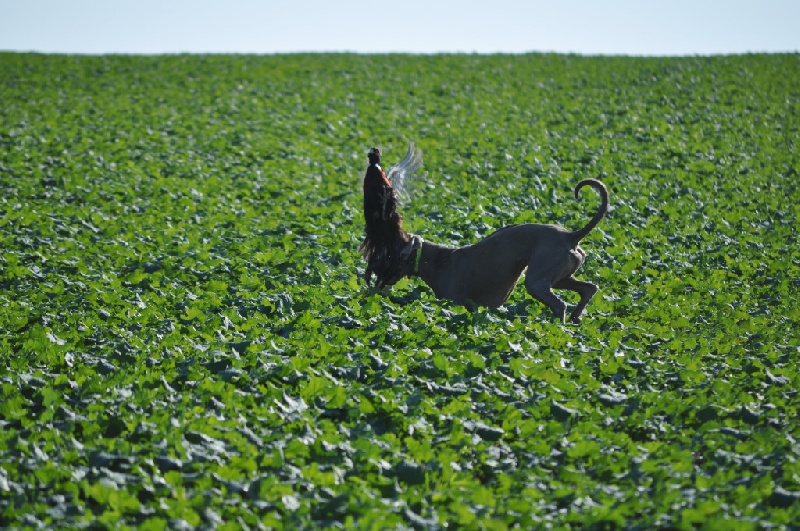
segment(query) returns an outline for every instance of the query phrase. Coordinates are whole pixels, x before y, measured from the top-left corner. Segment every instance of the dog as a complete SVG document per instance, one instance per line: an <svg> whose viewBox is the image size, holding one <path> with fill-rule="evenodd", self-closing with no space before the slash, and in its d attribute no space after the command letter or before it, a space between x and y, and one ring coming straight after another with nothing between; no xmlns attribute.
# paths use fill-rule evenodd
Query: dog
<svg viewBox="0 0 800 531"><path fill-rule="evenodd" d="M603 183L595 179L583 179L575 186L574 193L577 200L583 187L590 186L598 192L601 198L601 205L587 225L576 231L570 231L559 225L549 224L518 224L504 227L475 244L457 248L448 247L425 241L417 235L405 233L405 246L399 251L399 267L391 278L379 279L379 285L392 285L404 277L417 277L430 287L437 298L446 299L471 309L481 306L496 308L505 303L526 268L525 287L530 295L547 306L562 323L566 322L567 304L552 292L552 288L570 290L579 294L580 300L569 316L570 322L579 323L584 310L599 288L594 284L577 279L573 276L585 260L586 254L579 244L605 216L609 209L608 191Z"/></svg>
<svg viewBox="0 0 800 531"><path fill-rule="evenodd" d="M369 230L362 246L380 250L363 254L368 263L365 274L368 286L374 273L377 279L374 286L381 288L394 285L404 277L417 277L430 287L437 298L446 299L471 309L481 306L496 308L505 303L525 270L525 287L530 295L550 308L562 323L566 322L567 304L553 293L553 288L573 291L580 295L580 300L568 318L574 323L579 323L584 310L599 288L594 284L577 279L573 276L586 259L586 254L579 244L608 213L608 191L603 183L595 179L584 179L575 186L575 199L580 198L580 191L585 185L594 188L600 195L600 208L584 227L575 231L570 231L559 225L530 224L510 225L497 231L475 244L457 248L434 244L404 230L401 223L393 224L391 238L370 238ZM414 171L421 165L421 158L414 153L414 145L410 144L405 160L390 170L390 174L409 174L410 160L417 160ZM391 183L399 180L390 178Z"/></svg>

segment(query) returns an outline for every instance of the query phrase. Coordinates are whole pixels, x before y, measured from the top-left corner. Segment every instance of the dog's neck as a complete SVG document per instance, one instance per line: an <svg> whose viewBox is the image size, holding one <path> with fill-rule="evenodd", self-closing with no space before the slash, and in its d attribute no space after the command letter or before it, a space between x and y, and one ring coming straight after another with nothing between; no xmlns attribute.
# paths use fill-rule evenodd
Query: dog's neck
<svg viewBox="0 0 800 531"><path fill-rule="evenodd" d="M438 296L441 290L441 285L447 281L446 275L442 274L444 270L442 266L446 261L448 256L452 254L455 249L426 241L423 241L417 253L413 275L419 278L429 286L434 292Z"/></svg>
<svg viewBox="0 0 800 531"><path fill-rule="evenodd" d="M382 170L381 166L376 162L374 162L369 164L369 167L375 167L379 170Z"/></svg>

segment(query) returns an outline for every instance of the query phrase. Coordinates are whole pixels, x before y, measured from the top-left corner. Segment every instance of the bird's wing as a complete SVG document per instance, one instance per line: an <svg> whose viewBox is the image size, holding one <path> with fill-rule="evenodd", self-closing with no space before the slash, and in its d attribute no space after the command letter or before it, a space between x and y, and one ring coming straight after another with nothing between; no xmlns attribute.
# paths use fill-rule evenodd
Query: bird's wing
<svg viewBox="0 0 800 531"><path fill-rule="evenodd" d="M391 167L387 174L387 178L398 196L403 197L406 193L409 182L414 180L423 164L422 155L422 151L416 149L413 142L409 142L409 147L406 156L396 165Z"/></svg>

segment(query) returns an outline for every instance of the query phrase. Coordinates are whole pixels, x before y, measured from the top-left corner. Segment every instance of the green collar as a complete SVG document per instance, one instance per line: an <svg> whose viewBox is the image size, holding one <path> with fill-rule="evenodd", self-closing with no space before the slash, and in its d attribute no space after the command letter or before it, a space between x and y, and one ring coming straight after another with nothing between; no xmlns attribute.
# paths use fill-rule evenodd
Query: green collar
<svg viewBox="0 0 800 531"><path fill-rule="evenodd" d="M419 270L419 265L421 257L422 251L422 247L421 243L419 247L418 247L415 259L413 273L415 275L417 275Z"/></svg>
<svg viewBox="0 0 800 531"><path fill-rule="evenodd" d="M410 258L410 253L416 250L416 255L414 258L414 266L412 271L410 274L416 275L418 274L424 240L420 237L413 234L409 234L410 237L405 247L401 252L404 261Z"/></svg>

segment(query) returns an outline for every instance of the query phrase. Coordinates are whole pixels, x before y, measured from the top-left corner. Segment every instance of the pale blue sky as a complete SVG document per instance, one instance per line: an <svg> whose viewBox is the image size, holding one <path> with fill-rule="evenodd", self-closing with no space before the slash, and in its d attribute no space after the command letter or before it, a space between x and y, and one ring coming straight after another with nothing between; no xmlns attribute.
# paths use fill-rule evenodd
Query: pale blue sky
<svg viewBox="0 0 800 531"><path fill-rule="evenodd" d="M402 0L369 2L349 0L0 0L0 50L72 53L271 53L323 51L434 53L440 52L517 53L533 51L575 52L585 54L680 55L800 51L800 0L552 0L547 2L535 0Z"/></svg>

